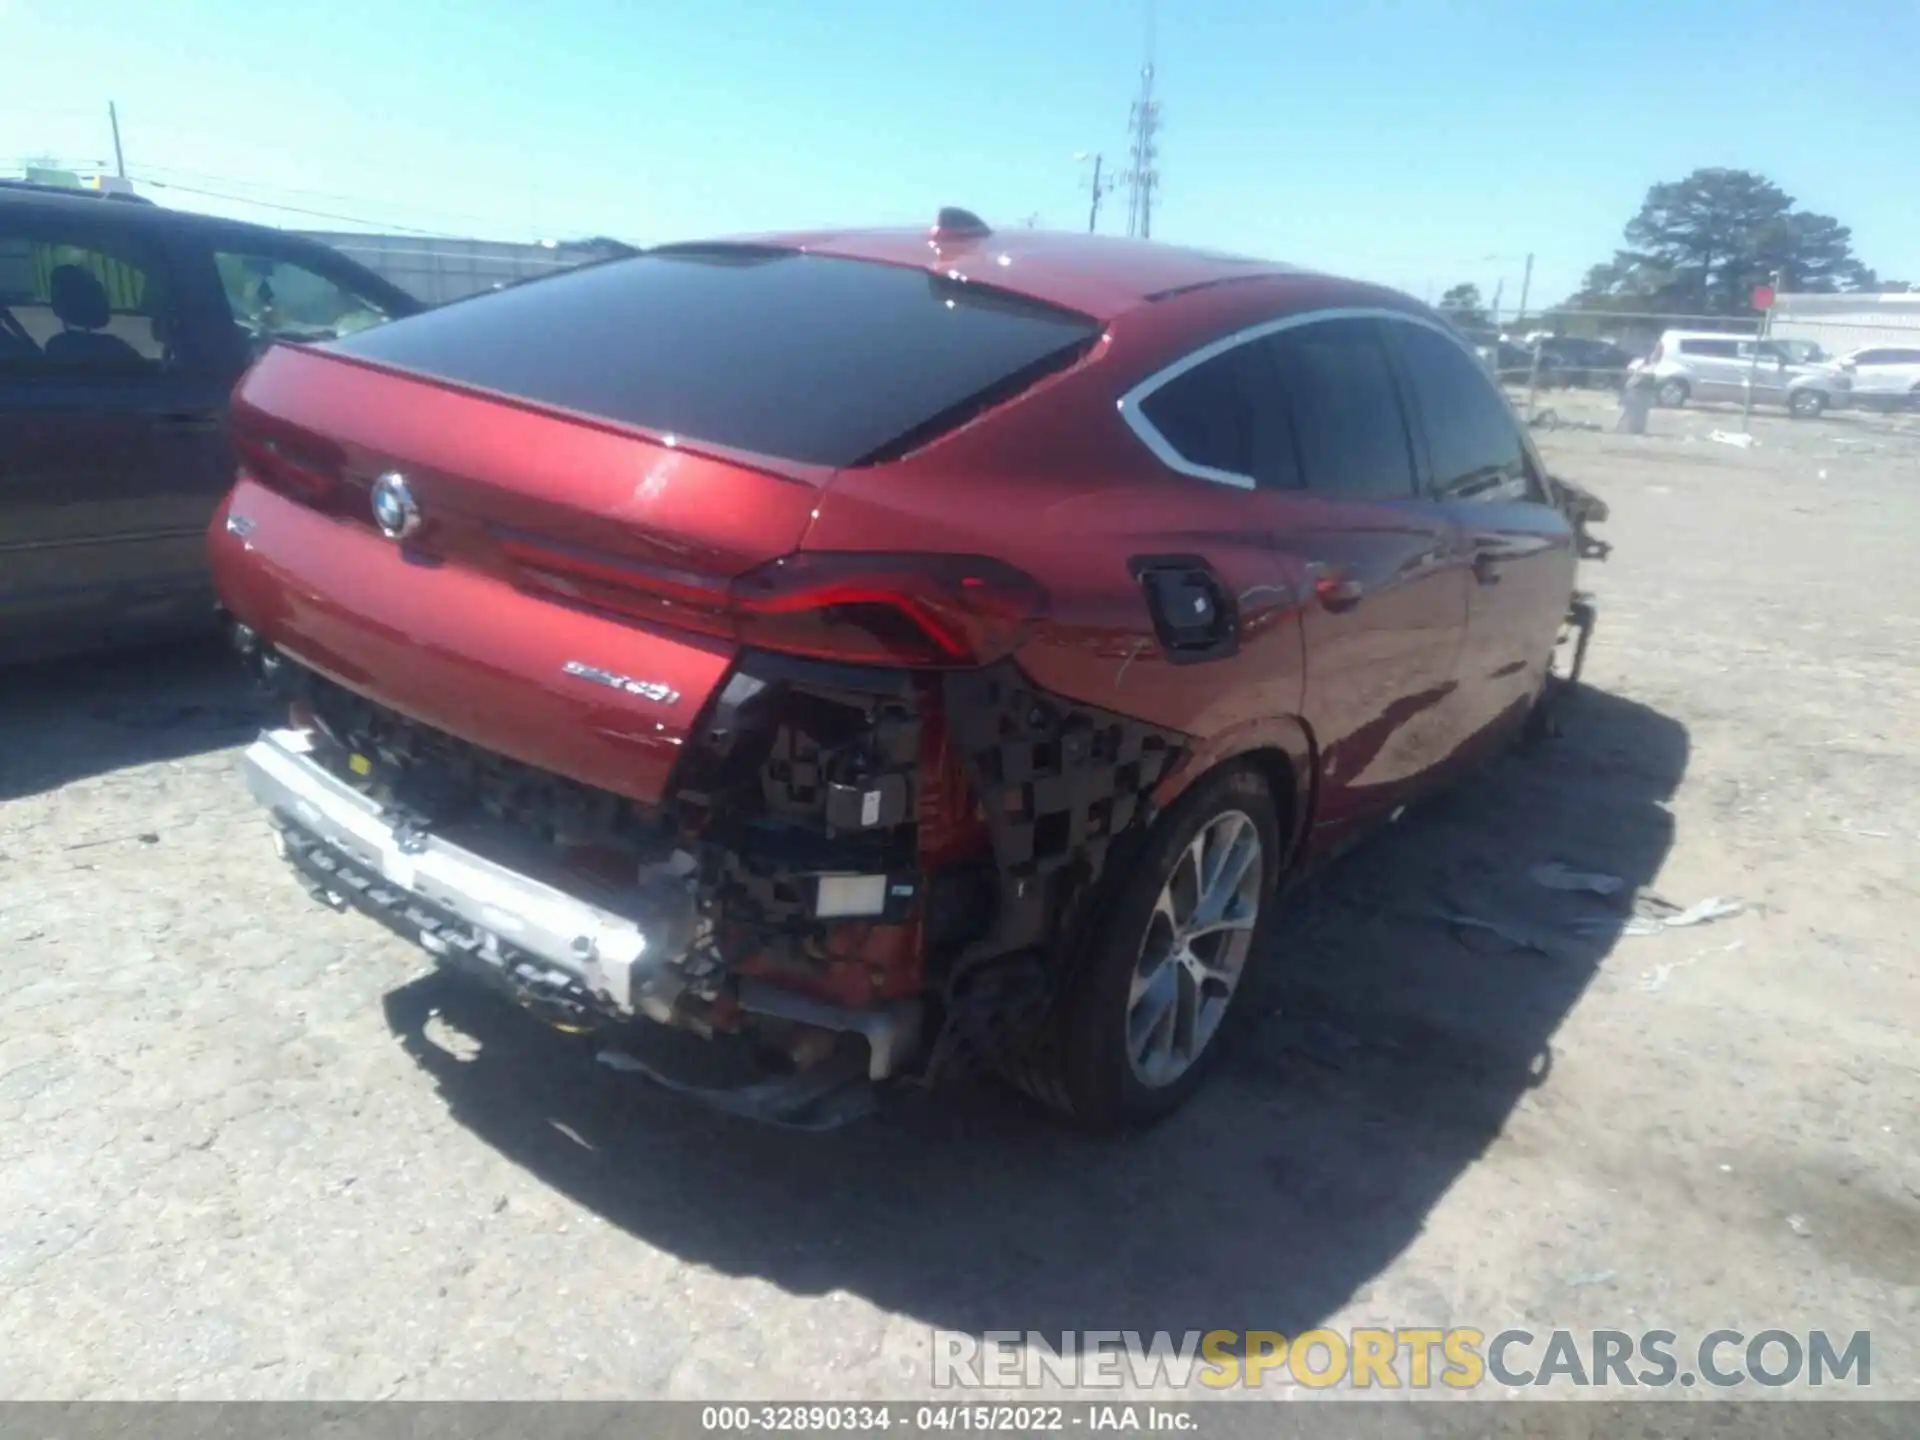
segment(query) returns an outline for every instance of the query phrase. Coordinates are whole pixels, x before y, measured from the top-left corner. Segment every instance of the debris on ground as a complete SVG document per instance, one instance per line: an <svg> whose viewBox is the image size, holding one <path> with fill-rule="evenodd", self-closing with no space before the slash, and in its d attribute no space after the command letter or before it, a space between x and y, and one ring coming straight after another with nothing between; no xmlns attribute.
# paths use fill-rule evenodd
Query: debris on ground
<svg viewBox="0 0 1920 1440"><path fill-rule="evenodd" d="M1701 901L1677 914L1665 918L1663 922L1668 928L1684 928L1738 915L1745 910L1744 902L1737 898L1715 896Z"/></svg>
<svg viewBox="0 0 1920 1440"><path fill-rule="evenodd" d="M1488 933L1505 942L1511 948L1520 949L1555 958L1565 958L1569 949L1553 935L1536 927L1509 919L1493 920L1455 910L1436 911L1438 918L1456 929Z"/></svg>
<svg viewBox="0 0 1920 1440"><path fill-rule="evenodd" d="M1738 950L1744 945L1744 941L1736 940L1726 945L1698 952L1680 961L1662 962L1642 974L1636 988L1644 993L1655 994L1663 990L1671 977L1677 970L1688 967L1709 955L1728 953Z"/></svg>
<svg viewBox="0 0 1920 1440"><path fill-rule="evenodd" d="M1597 872L1576 871L1556 861L1532 867L1528 873L1536 883L1550 889L1591 893L1603 896L1615 894L1625 886L1625 881L1620 877Z"/></svg>
<svg viewBox="0 0 1920 1440"><path fill-rule="evenodd" d="M1581 419L1563 419L1553 408L1544 408L1536 413L1528 422L1530 428L1553 430L1579 430L1597 432L1603 431L1605 427L1598 422Z"/></svg>
<svg viewBox="0 0 1920 1440"><path fill-rule="evenodd" d="M1706 437L1711 441L1729 445L1739 448L1752 448L1758 444L1757 440L1750 434L1731 432L1715 429Z"/></svg>
<svg viewBox="0 0 1920 1440"><path fill-rule="evenodd" d="M1804 1217L1796 1213L1788 1215L1785 1222L1793 1234L1801 1238L1809 1238L1812 1232L1810 1225Z"/></svg>
<svg viewBox="0 0 1920 1440"><path fill-rule="evenodd" d="M1662 934L1671 929L1687 928L1738 915L1745 911L1746 903L1737 897L1712 896L1684 908L1649 889L1641 888L1634 893L1632 914L1623 924L1614 916L1586 917L1574 922L1574 929L1585 934L1605 933L1617 929L1622 936L1649 936Z"/></svg>
<svg viewBox="0 0 1920 1440"><path fill-rule="evenodd" d="M1565 1283L1570 1288L1580 1288L1609 1283L1616 1278L1617 1272L1612 1269L1581 1273L1568 1277Z"/></svg>

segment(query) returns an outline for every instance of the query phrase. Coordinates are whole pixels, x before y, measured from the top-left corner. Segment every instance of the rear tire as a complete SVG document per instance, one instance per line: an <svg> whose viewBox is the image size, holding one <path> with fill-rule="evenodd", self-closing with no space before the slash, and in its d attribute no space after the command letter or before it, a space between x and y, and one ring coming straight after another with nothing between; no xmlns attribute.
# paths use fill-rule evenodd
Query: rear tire
<svg viewBox="0 0 1920 1440"><path fill-rule="evenodd" d="M1789 396L1788 408L1791 415L1797 418L1816 418L1827 408L1827 396L1822 392L1811 390L1800 390Z"/></svg>
<svg viewBox="0 0 1920 1440"><path fill-rule="evenodd" d="M1685 380L1669 379L1660 383L1656 393L1656 400L1659 405L1668 408L1683 408L1689 399L1690 388Z"/></svg>
<svg viewBox="0 0 1920 1440"><path fill-rule="evenodd" d="M1202 780L1156 822L1130 866L1108 878L1098 920L1036 1049L1024 1062L1004 1067L1007 1078L1087 1130L1113 1132L1149 1125L1174 1112L1197 1089L1217 1060L1228 1028L1239 1019L1281 867L1281 835L1275 802L1264 776L1250 765L1228 765Z"/></svg>

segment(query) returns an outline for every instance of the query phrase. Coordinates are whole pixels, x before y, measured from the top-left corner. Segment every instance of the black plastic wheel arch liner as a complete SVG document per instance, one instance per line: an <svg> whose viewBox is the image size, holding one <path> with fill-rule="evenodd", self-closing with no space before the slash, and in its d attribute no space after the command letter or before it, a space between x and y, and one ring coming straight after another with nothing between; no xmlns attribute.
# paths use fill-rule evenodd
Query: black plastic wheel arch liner
<svg viewBox="0 0 1920 1440"><path fill-rule="evenodd" d="M1023 1044L1050 1008L1083 925L1084 912L1118 844L1142 831L1150 816L1152 791L1186 751L1187 737L1110 712L1062 699L1033 686L1011 661L981 670L950 672L943 681L943 716L984 814L995 863L998 899L992 928L954 957L943 978L948 1022L934 1049L929 1071Z"/></svg>

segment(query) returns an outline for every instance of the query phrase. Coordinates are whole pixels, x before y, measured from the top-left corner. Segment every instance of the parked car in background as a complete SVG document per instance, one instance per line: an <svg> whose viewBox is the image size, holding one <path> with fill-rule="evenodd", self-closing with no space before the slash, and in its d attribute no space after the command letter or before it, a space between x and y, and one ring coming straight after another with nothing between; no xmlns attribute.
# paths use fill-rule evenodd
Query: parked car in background
<svg viewBox="0 0 1920 1440"><path fill-rule="evenodd" d="M1540 340L1539 383L1544 386L1568 388L1582 387L1619 389L1623 384L1634 356L1620 346L1603 340L1566 336L1550 336Z"/></svg>
<svg viewBox="0 0 1920 1440"><path fill-rule="evenodd" d="M1908 408L1920 410L1920 347L1874 346L1853 351L1839 362L1841 370L1850 378L1852 402L1865 408Z"/></svg>
<svg viewBox="0 0 1920 1440"><path fill-rule="evenodd" d="M301 879L326 904L360 909L556 1025L601 1031L616 1060L732 1112L812 1126L847 1117L879 1081L930 1080L989 1064L1090 1127L1127 1126L1169 1113L1198 1085L1245 994L1259 929L1281 884L1369 832L1539 717L1562 627L1592 625L1573 588L1584 525L1605 507L1554 478L1466 342L1428 308L1384 288L1147 242L991 228L951 210L927 229L813 233L662 247L261 361L236 394L234 428L243 466L208 540L242 654L289 703L287 723L250 747L243 768Z"/></svg>
<svg viewBox="0 0 1920 1440"><path fill-rule="evenodd" d="M268 228L166 209L135 197L11 182L0 183L0 663L215 627L217 621L204 541L206 524L234 476L224 423L229 393L246 367L275 341L310 342L351 334L420 309L406 293L322 246Z"/></svg>
<svg viewBox="0 0 1920 1440"><path fill-rule="evenodd" d="M1829 362L1795 363L1780 343L1711 332L1667 330L1646 359L1632 364L1633 374L1650 373L1656 382L1656 400L1663 405L1676 408L1691 401L1743 403L1750 383L1754 404L1783 407L1796 417L1814 417L1835 404L1845 403L1852 388L1851 378L1839 365Z"/></svg>
<svg viewBox="0 0 1920 1440"><path fill-rule="evenodd" d="M1806 340L1769 337L1767 343L1777 348L1786 358L1790 364L1802 365L1831 362L1836 358L1829 354L1818 343Z"/></svg>

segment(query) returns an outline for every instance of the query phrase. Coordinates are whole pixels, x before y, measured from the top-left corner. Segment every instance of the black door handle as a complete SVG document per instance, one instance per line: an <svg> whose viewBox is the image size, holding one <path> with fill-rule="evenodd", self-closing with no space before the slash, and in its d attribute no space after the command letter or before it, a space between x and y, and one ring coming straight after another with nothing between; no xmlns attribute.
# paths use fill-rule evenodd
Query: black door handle
<svg viewBox="0 0 1920 1440"><path fill-rule="evenodd" d="M148 412L146 418L158 428L173 431L202 432L217 429L222 421L219 413L214 411L160 410Z"/></svg>
<svg viewBox="0 0 1920 1440"><path fill-rule="evenodd" d="M1365 593L1364 583L1346 571L1336 568L1317 564L1310 567L1313 593L1323 608L1336 613L1348 611L1358 605Z"/></svg>

